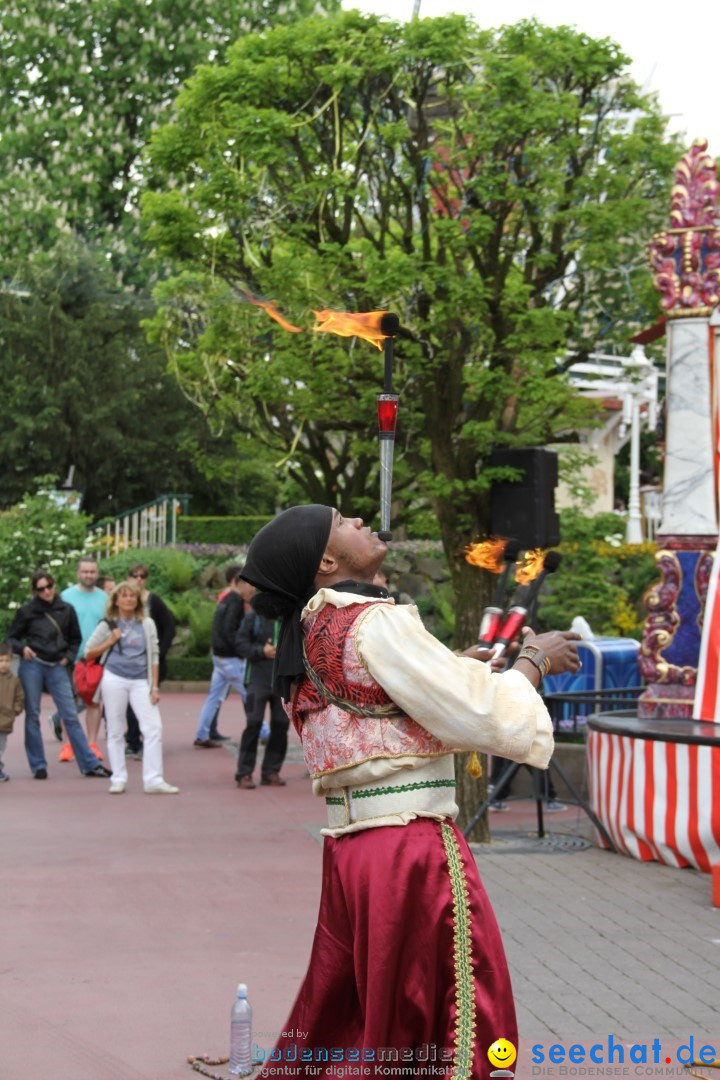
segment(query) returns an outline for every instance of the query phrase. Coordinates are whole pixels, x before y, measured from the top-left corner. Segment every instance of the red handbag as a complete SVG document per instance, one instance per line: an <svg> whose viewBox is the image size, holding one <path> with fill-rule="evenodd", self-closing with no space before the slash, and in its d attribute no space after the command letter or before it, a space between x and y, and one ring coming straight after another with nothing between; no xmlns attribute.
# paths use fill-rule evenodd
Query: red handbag
<svg viewBox="0 0 720 1080"><path fill-rule="evenodd" d="M92 705L94 697L102 678L103 672L103 667L97 659L83 659L76 662L74 669L74 678L77 691L84 702L88 705Z"/></svg>
<svg viewBox="0 0 720 1080"><path fill-rule="evenodd" d="M94 704L94 698L102 678L105 663L115 645L115 643L102 655L102 660L94 659L83 659L76 661L73 672L76 690L84 702L88 705ZM114 620L105 620L111 631L118 625Z"/></svg>

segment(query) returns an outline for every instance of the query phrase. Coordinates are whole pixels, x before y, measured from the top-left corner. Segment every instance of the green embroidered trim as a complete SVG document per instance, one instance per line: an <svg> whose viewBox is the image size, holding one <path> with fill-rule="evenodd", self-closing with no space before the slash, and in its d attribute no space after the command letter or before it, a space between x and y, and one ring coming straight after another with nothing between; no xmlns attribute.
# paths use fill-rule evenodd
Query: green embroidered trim
<svg viewBox="0 0 720 1080"><path fill-rule="evenodd" d="M430 780L428 781L416 782L408 784L393 786L388 786L364 790L356 790L350 792L353 799L372 797L407 792L430 788L455 788L456 784L454 780Z"/></svg>
<svg viewBox="0 0 720 1080"><path fill-rule="evenodd" d="M456 835L450 825L443 823L441 829L447 859L453 897L453 940L455 975L455 995L456 1013L453 1080L470 1080L473 1069L475 1031L475 1001L469 899L464 870Z"/></svg>
<svg viewBox="0 0 720 1080"><path fill-rule="evenodd" d="M326 797L325 801L327 805L337 805L341 806L344 805L344 799L341 797Z"/></svg>

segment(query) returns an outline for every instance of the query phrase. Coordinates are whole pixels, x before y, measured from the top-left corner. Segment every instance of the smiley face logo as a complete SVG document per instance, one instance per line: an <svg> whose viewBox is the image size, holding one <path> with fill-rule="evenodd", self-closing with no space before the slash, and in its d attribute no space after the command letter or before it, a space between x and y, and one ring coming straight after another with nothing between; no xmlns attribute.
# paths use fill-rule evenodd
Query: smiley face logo
<svg viewBox="0 0 720 1080"><path fill-rule="evenodd" d="M496 1067L501 1068L507 1068L513 1064L516 1058L517 1054L515 1046L509 1041L503 1038L499 1038L493 1043L488 1050L488 1057L491 1064Z"/></svg>

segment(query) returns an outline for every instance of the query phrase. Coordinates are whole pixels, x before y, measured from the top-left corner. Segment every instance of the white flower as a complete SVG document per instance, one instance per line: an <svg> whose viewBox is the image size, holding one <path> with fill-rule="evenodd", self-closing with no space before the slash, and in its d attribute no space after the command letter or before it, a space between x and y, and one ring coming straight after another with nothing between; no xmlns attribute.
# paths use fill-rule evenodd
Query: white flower
<svg viewBox="0 0 720 1080"><path fill-rule="evenodd" d="M63 564L63 560L59 559L52 559L49 561L49 565L55 567L64 565Z"/></svg>
<svg viewBox="0 0 720 1080"><path fill-rule="evenodd" d="M18 608L19 604L15 601L9 601L7 605L8 608L12 610Z"/></svg>

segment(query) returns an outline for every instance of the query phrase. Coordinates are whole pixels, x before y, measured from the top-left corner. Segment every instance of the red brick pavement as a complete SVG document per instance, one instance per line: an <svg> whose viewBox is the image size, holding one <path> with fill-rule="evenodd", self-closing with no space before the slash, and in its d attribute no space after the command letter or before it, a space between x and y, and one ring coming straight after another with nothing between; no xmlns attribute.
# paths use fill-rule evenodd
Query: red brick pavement
<svg viewBox="0 0 720 1080"><path fill-rule="evenodd" d="M108 781L82 778L75 765L56 762L59 745L50 734L48 700L43 721L50 778L42 783L31 778L22 746L22 722L10 737L4 761L12 782L0 786L0 850L2 854L2 943L0 947L0 1074L1 1080L177 1080L195 1075L184 1062L188 1053L226 1052L231 1008L237 981L248 983L257 1043L269 1047L288 1014L307 964L320 890L322 803L312 796L293 733L284 789L237 790L234 781L234 760L228 749L199 750L191 746L203 698L200 694L166 694L162 700L166 780L181 787L180 796L148 797L142 793L140 762L129 761L129 789L123 796L108 796ZM240 700L234 696L223 706L221 729L237 738L244 722ZM533 821L531 803L494 816L494 830Z"/></svg>

